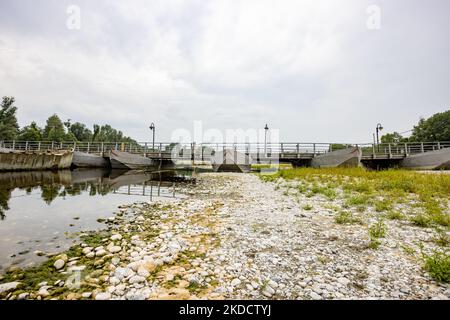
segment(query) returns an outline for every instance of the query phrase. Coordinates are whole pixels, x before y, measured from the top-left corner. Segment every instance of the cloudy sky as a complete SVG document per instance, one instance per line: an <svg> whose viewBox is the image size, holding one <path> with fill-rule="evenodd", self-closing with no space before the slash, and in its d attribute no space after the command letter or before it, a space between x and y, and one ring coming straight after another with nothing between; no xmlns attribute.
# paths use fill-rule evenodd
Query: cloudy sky
<svg viewBox="0 0 450 320"><path fill-rule="evenodd" d="M150 141L151 135L148 126L153 120L157 127L157 140L170 140L173 131L180 128L192 129L194 120L203 121L204 128L227 129L262 128L266 122L270 128L278 128L282 141L327 142L370 142L375 125L380 121L388 132L409 130L419 119L450 108L450 81L450 0L416 1L345 0L341 1L233 0L86 1L70 0L0 0L0 95L16 96L20 126L35 120L42 125L50 114L57 113L61 118L84 122L90 126L94 123L108 123L141 141ZM80 7L80 29L67 28L75 17L66 11L71 4ZM372 9L375 4L380 10L380 20Z"/></svg>

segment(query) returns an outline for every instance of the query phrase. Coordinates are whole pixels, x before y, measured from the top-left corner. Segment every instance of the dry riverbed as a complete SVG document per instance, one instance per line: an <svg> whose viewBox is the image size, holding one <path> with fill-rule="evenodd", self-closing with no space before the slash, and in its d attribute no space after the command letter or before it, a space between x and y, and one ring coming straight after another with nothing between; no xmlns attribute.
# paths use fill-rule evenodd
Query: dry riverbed
<svg viewBox="0 0 450 320"><path fill-rule="evenodd" d="M136 204L119 208L114 217L105 221L105 231L81 235L81 242L60 255L52 255L46 263L36 268L23 270L14 268L0 278L0 298L7 299L271 299L365 299L370 298L393 299L449 299L450 285L434 281L423 268L421 252L430 252L437 246L433 240L436 236L435 229L418 227L405 220L386 220L387 231L376 248L371 247L368 229L372 220L354 224L336 224L336 211L332 207L339 204L339 200L331 201L321 196L291 195L290 190L295 183L281 179L274 182L264 182L255 174L205 173L199 176L195 186L181 187L188 197L168 203L158 202Z"/></svg>

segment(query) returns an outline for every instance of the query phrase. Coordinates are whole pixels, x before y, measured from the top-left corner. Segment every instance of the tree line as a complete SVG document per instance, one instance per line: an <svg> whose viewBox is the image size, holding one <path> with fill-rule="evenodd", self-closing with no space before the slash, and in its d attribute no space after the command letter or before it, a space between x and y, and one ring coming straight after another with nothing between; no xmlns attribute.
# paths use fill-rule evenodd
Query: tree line
<svg viewBox="0 0 450 320"><path fill-rule="evenodd" d="M419 120L418 124L413 127L412 132L410 137L403 137L400 133L396 132L384 134L381 138L381 143L393 143L416 142L450 141L450 110L444 111L446 112L437 113L426 119L422 118Z"/></svg>
<svg viewBox="0 0 450 320"><path fill-rule="evenodd" d="M136 141L129 137L124 135L120 130L115 129L108 124L102 125L94 124L92 131L84 124L80 122L73 122L69 119L63 122L56 113L52 115L46 120L45 126L42 128L34 121L22 128L19 127L16 115L17 108L14 104L16 98L4 96L2 99L0 111L0 141L10 140L31 141L55 141L59 142L64 141L95 142L127 142L136 143Z"/></svg>

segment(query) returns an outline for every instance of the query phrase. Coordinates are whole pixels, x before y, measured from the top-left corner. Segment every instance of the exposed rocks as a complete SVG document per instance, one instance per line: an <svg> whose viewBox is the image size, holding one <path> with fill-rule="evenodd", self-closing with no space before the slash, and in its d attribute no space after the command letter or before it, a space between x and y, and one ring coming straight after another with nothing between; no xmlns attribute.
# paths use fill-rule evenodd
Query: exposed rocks
<svg viewBox="0 0 450 320"><path fill-rule="evenodd" d="M428 247L433 234L425 230L392 222L383 244L378 250L367 249L367 228L361 225L340 225L335 223L333 214L326 206L328 202L318 197L292 197L287 190L292 187L288 182L264 183L256 175L224 173L219 174L201 174L195 187L187 186L182 191L190 196L185 199L177 199L169 204L162 202L143 203L120 207L119 212L128 215L127 220L118 214L114 220L109 217L105 234L80 245L78 256L69 258L66 254L56 254L53 271L59 276L76 274L80 276L86 292L66 292L64 298L73 300L84 299L107 300L116 299L288 299L449 299L450 286L434 282L423 271L416 257L405 252L402 246L414 246L415 239L421 239ZM0 283L0 294L11 294L17 289L17 299L51 299L61 286L67 287L66 282L61 280L54 283L49 279L24 293L18 282ZM308 203L314 210L302 209Z"/></svg>

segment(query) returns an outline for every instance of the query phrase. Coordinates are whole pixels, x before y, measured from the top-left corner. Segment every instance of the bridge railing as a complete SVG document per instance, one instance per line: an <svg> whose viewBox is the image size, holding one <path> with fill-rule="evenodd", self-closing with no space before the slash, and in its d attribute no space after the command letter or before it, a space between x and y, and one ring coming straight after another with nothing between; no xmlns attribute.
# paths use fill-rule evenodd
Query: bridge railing
<svg viewBox="0 0 450 320"><path fill-rule="evenodd" d="M117 150L150 156L159 156L171 154L172 157L183 159L188 159L192 157L206 159L217 152L227 149L231 149L240 152L263 157L290 156L288 155L297 156L305 154L314 155L318 155L344 148L352 146L356 146L362 149L363 156L367 157L388 156L403 156L437 150L450 147L450 141L436 142L383 143L377 144L370 143L354 144L330 143L301 143L297 142L269 143L266 144L262 143L195 143L147 142L83 142L65 141L61 142L51 141L14 141L0 141L0 148L6 148L14 150L24 150L29 151L42 150L62 150L73 149L81 152L102 154L111 150Z"/></svg>
<svg viewBox="0 0 450 320"><path fill-rule="evenodd" d="M443 141L441 142L417 142L395 143L366 144L360 145L362 150L363 156L370 157L383 156L387 157L392 156L392 157L399 156L405 156L427 152L434 151L450 147L450 141Z"/></svg>

